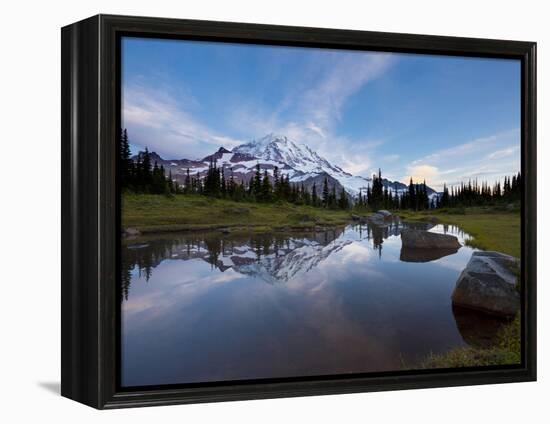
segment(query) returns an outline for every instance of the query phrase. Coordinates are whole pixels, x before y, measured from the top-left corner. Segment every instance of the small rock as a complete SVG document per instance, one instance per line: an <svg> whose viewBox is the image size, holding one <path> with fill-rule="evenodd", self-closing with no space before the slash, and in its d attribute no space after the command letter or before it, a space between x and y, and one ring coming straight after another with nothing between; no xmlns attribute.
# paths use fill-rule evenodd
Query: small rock
<svg viewBox="0 0 550 424"><path fill-rule="evenodd" d="M137 237L141 235L141 233L138 229L131 227L129 227L124 230L124 236L127 237Z"/></svg>
<svg viewBox="0 0 550 424"><path fill-rule="evenodd" d="M434 233L426 231L409 229L404 229L401 233L402 246L405 248L424 249L457 249L461 247L457 237L450 235Z"/></svg>
<svg viewBox="0 0 550 424"><path fill-rule="evenodd" d="M229 234L231 232L229 228L222 228L221 227L220 232L224 234Z"/></svg>
<svg viewBox="0 0 550 424"><path fill-rule="evenodd" d="M359 215L351 214L351 217L353 221L360 221L361 219L361 217Z"/></svg>
<svg viewBox="0 0 550 424"><path fill-rule="evenodd" d="M431 215L429 216L423 217L422 220L423 221L431 223L436 224L440 222L440 219L436 216Z"/></svg>
<svg viewBox="0 0 550 424"><path fill-rule="evenodd" d="M247 215L251 212L250 211L248 208L240 207L231 207L227 208L225 208L224 207L223 212L230 215Z"/></svg>
<svg viewBox="0 0 550 424"><path fill-rule="evenodd" d="M520 296L516 288L517 279L515 270L519 268L519 260L511 256L496 252L474 252L469 262L458 278L452 297L453 304L503 316L513 316L520 310Z"/></svg>
<svg viewBox="0 0 550 424"><path fill-rule="evenodd" d="M392 217L392 213L387 210L379 210L378 209L377 214L381 215L385 218L389 218Z"/></svg>
<svg viewBox="0 0 550 424"><path fill-rule="evenodd" d="M391 217L390 216L387 220L384 215L378 213L374 213L372 214L367 216L365 220L372 224L373 224L378 227L386 227L388 226L390 221L391 221Z"/></svg>

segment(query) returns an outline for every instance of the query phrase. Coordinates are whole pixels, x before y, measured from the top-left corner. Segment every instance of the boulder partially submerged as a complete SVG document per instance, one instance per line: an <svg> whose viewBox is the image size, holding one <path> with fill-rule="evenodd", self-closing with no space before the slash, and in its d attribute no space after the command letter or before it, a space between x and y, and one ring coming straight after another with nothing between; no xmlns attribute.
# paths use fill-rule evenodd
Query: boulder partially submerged
<svg viewBox="0 0 550 424"><path fill-rule="evenodd" d="M371 223L380 226L386 226L393 221L394 217L392 213L386 210L380 210L375 213L369 215L365 218Z"/></svg>
<svg viewBox="0 0 550 424"><path fill-rule="evenodd" d="M461 245L456 237L452 235L434 233L421 230L409 229L405 229L401 231L402 248L421 249L457 249L461 247Z"/></svg>
<svg viewBox="0 0 550 424"><path fill-rule="evenodd" d="M370 222L377 225L384 225L385 223L385 216L381 214L377 213L374 213L367 216L366 219Z"/></svg>
<svg viewBox="0 0 550 424"><path fill-rule="evenodd" d="M385 210L381 210L377 212L367 215L360 215L352 214L351 216L352 220L357 222L364 223L369 223L374 224L380 226L385 226L393 220L394 216L389 211Z"/></svg>
<svg viewBox="0 0 550 424"><path fill-rule="evenodd" d="M513 316L520 310L520 296L516 286L519 263L518 259L501 252L474 252L469 262L458 278L452 297L453 305L474 309L501 316Z"/></svg>

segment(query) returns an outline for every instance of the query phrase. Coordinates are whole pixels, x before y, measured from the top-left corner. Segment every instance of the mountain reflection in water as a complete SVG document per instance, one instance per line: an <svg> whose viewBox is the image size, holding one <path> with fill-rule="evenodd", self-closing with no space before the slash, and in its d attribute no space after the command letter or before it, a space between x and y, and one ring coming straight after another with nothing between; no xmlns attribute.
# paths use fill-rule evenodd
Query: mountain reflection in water
<svg viewBox="0 0 550 424"><path fill-rule="evenodd" d="M414 364L431 353L437 353L478 340L485 344L490 343L498 322L491 321L484 332L484 319L470 318L467 311L452 311L450 296L457 278L471 256L472 249L465 246L454 252L402 252L399 233L404 226L457 235L462 244L467 236L454 226L393 222L384 228L363 224L322 231L262 234L209 232L156 235L125 242L122 251L122 386L151 385L304 376L398 370L405 364ZM476 332L469 331L468 322L475 322ZM458 327L454 317L457 313L460 319Z"/></svg>

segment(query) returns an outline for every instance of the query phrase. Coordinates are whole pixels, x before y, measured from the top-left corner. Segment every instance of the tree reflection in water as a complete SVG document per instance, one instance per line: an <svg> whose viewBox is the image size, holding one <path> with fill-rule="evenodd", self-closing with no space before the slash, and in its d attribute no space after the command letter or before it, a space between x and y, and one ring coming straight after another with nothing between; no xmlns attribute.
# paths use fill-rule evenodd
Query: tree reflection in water
<svg viewBox="0 0 550 424"><path fill-rule="evenodd" d="M223 272L231 268L240 273L249 275L257 272L251 264L263 262L269 274L262 277L270 283L283 282L300 272L306 271L330 255L353 241L368 241L371 247L378 253L378 257L382 258L384 240L393 237L399 237L401 231L404 227L425 230L433 229L434 224L419 222L403 222L399 220L393 220L382 226L367 224L357 224L320 231L256 233L250 232L233 232L225 234L219 231L157 234L123 242L121 265L121 301L128 299L133 273L143 277L148 282L155 267L165 260L186 260L200 259ZM407 262L424 262L437 259L456 252L425 251L419 258L418 252L411 252L402 250L400 260ZM463 237L468 237L455 226L442 225L437 227L443 233L459 234ZM355 239L345 237L346 229L354 234Z"/></svg>

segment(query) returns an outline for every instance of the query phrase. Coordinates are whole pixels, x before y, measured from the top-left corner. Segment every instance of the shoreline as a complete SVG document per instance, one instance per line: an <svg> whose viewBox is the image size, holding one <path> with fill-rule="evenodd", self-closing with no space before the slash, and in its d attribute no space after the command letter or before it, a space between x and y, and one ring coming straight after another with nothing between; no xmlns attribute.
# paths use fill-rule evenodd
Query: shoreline
<svg viewBox="0 0 550 424"><path fill-rule="evenodd" d="M182 232L220 231L260 233L312 231L327 231L356 222L351 215L358 214L365 215L373 213L369 211L341 210L324 209L286 203L267 204L249 203L207 198L196 195L178 195L174 199L159 195L124 195L122 214L122 236L126 239L125 235L149 235ZM390 211L404 221L456 225L471 236L466 245L484 250L492 250L508 254L517 258L521 257L520 244L520 213L513 211L508 211L490 207L464 208L420 211L400 210Z"/></svg>

